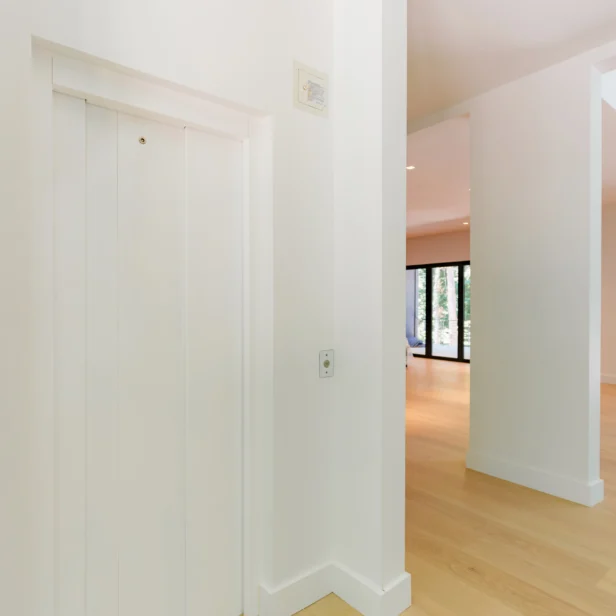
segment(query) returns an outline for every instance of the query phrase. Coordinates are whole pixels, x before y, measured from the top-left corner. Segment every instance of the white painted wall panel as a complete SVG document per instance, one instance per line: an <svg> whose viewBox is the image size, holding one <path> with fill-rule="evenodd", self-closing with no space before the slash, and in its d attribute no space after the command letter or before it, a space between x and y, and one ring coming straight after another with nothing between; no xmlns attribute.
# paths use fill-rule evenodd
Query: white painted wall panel
<svg viewBox="0 0 616 616"><path fill-rule="evenodd" d="M121 114L58 93L54 97L54 271L55 505L55 615L60 616L196 615L238 616L242 611L242 487L243 281L242 276L243 150L240 142Z"/></svg>
<svg viewBox="0 0 616 616"><path fill-rule="evenodd" d="M242 415L242 145L238 142L187 129L186 133L187 241L186 331L187 375L187 615L192 616L210 614L220 616L238 616L242 611L241 590L242 550L241 536Z"/></svg>
<svg viewBox="0 0 616 616"><path fill-rule="evenodd" d="M118 320L117 297L118 250L117 241L118 209L117 196L117 112L86 104L87 124L87 386L87 588L86 616L108 616L118 614L118 566L119 548L117 539L119 503L116 489L117 473L115 440L118 405L117 388L118 362L117 339Z"/></svg>
<svg viewBox="0 0 616 616"><path fill-rule="evenodd" d="M184 260L183 232L184 226L184 149L182 129L120 114L118 124L118 249L120 264L118 282L119 304L118 356L119 360L119 402L117 428L118 496L122 509L118 540L122 548L119 566L119 612L121 616L140 614L167 616L184 613L185 521L185 428L183 280ZM138 141L142 136L148 141L143 145Z"/></svg>
<svg viewBox="0 0 616 616"><path fill-rule="evenodd" d="M33 50L31 98L38 104L38 113L32 114L31 133L33 168L37 170L30 177L33 199L31 205L30 222L32 229L31 245L35 247L31 266L31 280L32 324L30 330L34 346L31 361L30 391L34 394L34 409L31 416L33 430L31 444L33 456L31 469L33 482L38 492L36 507L38 521L31 529L31 539L36 545L36 559L30 573L40 578L39 591L28 598L34 601L34 614L48 615L54 608L54 558L55 493L54 403L53 399L54 383L54 274L53 240L54 220L54 171L53 166L54 144L54 111L53 92L49 86L51 79L51 56L39 50ZM19 613L19 609L5 609L1 613ZM12 468L13 477L18 473Z"/></svg>
<svg viewBox="0 0 616 616"><path fill-rule="evenodd" d="M85 463L86 405L85 370L86 362L86 305L85 230L86 220L85 197L86 190L85 145L86 113L84 100L56 94L54 101L54 370L55 456L55 578L56 582L55 607L57 616L82 616L85 604L85 544L86 530L85 517L86 483Z"/></svg>
<svg viewBox="0 0 616 616"><path fill-rule="evenodd" d="M441 263L470 260L470 231L455 232L408 238L406 242L406 265L423 265L433 263Z"/></svg>

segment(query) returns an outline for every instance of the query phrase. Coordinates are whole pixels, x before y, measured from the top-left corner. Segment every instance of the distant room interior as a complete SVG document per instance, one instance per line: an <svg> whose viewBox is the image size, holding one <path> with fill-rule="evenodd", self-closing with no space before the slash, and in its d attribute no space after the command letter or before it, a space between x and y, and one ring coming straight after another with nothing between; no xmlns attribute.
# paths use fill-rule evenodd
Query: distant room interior
<svg viewBox="0 0 616 616"><path fill-rule="evenodd" d="M553 570L552 546L558 545L559 566L580 588L585 587L584 604L592 614L614 613L613 593L607 595L600 584L587 591L579 572L580 550L591 544L595 553L613 563L614 552L596 533L597 523L612 526L616 507L616 377L616 167L616 109L603 102L602 287L601 376L601 475L605 482L605 501L592 510L466 468L469 445L471 330L471 199L468 118L455 118L408 136L406 312L407 364L407 557L412 574L433 574L430 590L447 587L451 570L439 567L444 553L451 562L467 562L470 570L489 569L494 577L504 576L510 584L524 583L525 592L537 598L542 596L542 574ZM478 598L471 613L503 613L486 599L485 606ZM442 603L456 611L467 588L462 587ZM534 547L535 560L529 574L528 555L529 536L542 547ZM430 593L421 588L414 594L419 604L432 605ZM554 586L556 596L566 595L576 607L583 607L580 599ZM554 519L567 522L567 535L554 525ZM500 557L507 552L507 562ZM471 587L476 579L469 577Z"/></svg>
<svg viewBox="0 0 616 616"><path fill-rule="evenodd" d="M429 358L462 361L470 361L471 353L471 314L470 310L471 292L471 266L469 262L434 264L422 266L407 266L406 278L407 316L406 337L413 355Z"/></svg>
<svg viewBox="0 0 616 616"><path fill-rule="evenodd" d="M470 249L470 150L468 117L456 117L407 136L407 220L406 325L407 355L412 357L467 362L471 360L471 274Z"/></svg>

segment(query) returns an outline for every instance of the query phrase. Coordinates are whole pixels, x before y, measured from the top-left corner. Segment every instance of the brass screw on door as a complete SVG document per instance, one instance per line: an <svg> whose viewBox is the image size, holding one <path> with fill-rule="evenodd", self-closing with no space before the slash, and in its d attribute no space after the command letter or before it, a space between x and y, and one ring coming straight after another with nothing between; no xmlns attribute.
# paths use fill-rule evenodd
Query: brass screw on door
<svg viewBox="0 0 616 616"><path fill-rule="evenodd" d="M145 137L140 137L139 139L139 143L143 145L143 144L147 144L145 143L147 142Z"/></svg>

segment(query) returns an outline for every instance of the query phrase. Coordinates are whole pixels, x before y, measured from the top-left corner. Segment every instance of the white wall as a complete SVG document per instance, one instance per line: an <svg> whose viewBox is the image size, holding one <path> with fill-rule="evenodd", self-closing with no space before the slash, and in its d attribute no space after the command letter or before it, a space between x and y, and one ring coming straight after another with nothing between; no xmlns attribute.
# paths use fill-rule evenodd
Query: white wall
<svg viewBox="0 0 616 616"><path fill-rule="evenodd" d="M468 467L586 504L594 504L603 498L603 485L599 478L599 416L601 188L601 79L592 63L616 55L616 46L571 60L492 91L471 101L471 146L473 301L473 363L471 377L471 425Z"/></svg>
<svg viewBox="0 0 616 616"><path fill-rule="evenodd" d="M435 263L443 263L470 260L470 231L453 232L407 238L406 245L406 265L419 265Z"/></svg>
<svg viewBox="0 0 616 616"><path fill-rule="evenodd" d="M40 328L49 315L28 312L45 289L29 280L30 240L42 232L29 221L25 181L29 158L23 148L31 35L268 115L253 129L271 135L271 149L255 160L250 182L261 182L264 176L256 167L273 167L272 218L257 222L273 231L273 289L259 301L273 305L274 325L256 320L272 346L273 381L257 378L256 388L271 390L271 403L259 428L271 445L264 461L262 541L259 582L275 590L333 560L364 577L376 596L404 570L404 438L403 373L389 365L397 321L403 329L404 189L404 125L405 1L389 0L368 3L362 12L346 0L261 0L160 1L132 0L33 0L32 21L17 22L14 12L30 8L20 0L8 0L2 4L0 50L3 73L1 185L10 197L3 201L3 231L10 230L2 245L3 281L7 286L2 305L8 338L0 345L7 383L2 386L3 435L10 439L2 451L3 470L29 463L39 478L45 476L44 462L29 454L25 441L30 430L40 443L47 439L52 420L45 412L49 390L47 358L25 337ZM345 306L348 283L334 272L335 245L346 242L347 231L339 227L340 213L358 204L349 202L345 178L354 184L359 175L377 198L373 215L381 234L368 237L377 260L364 273L358 269L348 274L363 281L361 297L379 298L384 287L387 299L374 313L347 323L334 318L334 301ZM3 607L13 596L40 602L39 616L54 603L51 599L49 521L40 514L27 529L24 510L41 513L42 498L51 489L35 478L18 492L14 482L6 490L25 535L36 536L38 570L31 568L28 588L38 591L10 594L20 587L8 574L1 577L11 589L1 593ZM326 120L292 108L292 64L295 59L335 76L339 111ZM340 380L318 380L316 363L319 349L330 348L336 343ZM346 110L357 105L357 90L363 90L365 72L357 74L354 51L365 57L375 84L355 115ZM372 393L361 401L361 422L349 403L335 421L334 394L353 401L358 380ZM355 137L360 144L379 144L368 162L344 143L344 137ZM11 523L10 542L1 554L26 554ZM379 350L375 357L354 353L358 338ZM337 22L337 62L334 68L333 7L347 25ZM366 443L351 438L353 428L363 422ZM337 225L334 229L334 175L341 168L337 183ZM18 556L10 561L10 573L20 574ZM348 52L342 42L348 34L355 40ZM28 427L30 413L44 422ZM333 135L335 121L339 126L336 144ZM390 47L386 54L381 47L384 39ZM402 584L404 603L409 586ZM384 62L391 52L396 61ZM34 495L30 504L24 492ZM7 613L27 613L6 608Z"/></svg>
<svg viewBox="0 0 616 616"><path fill-rule="evenodd" d="M247 0L198 2L146 2L142 0L101 2L90 0L58 0L38 3L35 9L33 31L37 36L124 66L273 115L274 120L272 157L275 174L273 188L274 276L273 298L275 317L273 336L274 365L271 468L273 473L267 509L271 511L271 542L267 543L262 582L274 588L288 578L322 563L329 553L326 538L328 514L325 485L328 460L322 453L327 445L322 427L333 404L325 383L317 379L315 367L319 349L333 346L333 238L332 121L294 110L291 103L294 58L325 72L332 72L332 9L330 0L304 1L291 5L279 0L256 3Z"/></svg>
<svg viewBox="0 0 616 616"><path fill-rule="evenodd" d="M405 206L406 0L381 0L358 5L352 0L338 0L335 13L335 80L337 85L335 115L335 291L337 367L334 429L336 468L332 486L335 505L334 540L337 558L381 589L396 583L404 569L404 469L396 462L405 456L404 366L400 359L404 354L405 304ZM364 87L367 83L383 85L382 93L378 87ZM375 493L383 494L383 499L373 499Z"/></svg>
<svg viewBox="0 0 616 616"><path fill-rule="evenodd" d="M0 3L0 73L2 77L0 100L0 337L0 499L0 612L21 615L34 614L30 581L35 562L31 557L31 543L36 539L33 535L31 490L33 453L30 436L33 427L31 409L36 400L37 388L31 377L34 369L33 334L31 316L34 308L30 270L32 254L36 249L32 244L28 223L29 185L27 173L29 130L28 116L29 64L28 2L11 1Z"/></svg>
<svg viewBox="0 0 616 616"><path fill-rule="evenodd" d="M616 203L605 203L603 207L602 226L602 327L601 350L601 366L602 382L616 384L616 240Z"/></svg>

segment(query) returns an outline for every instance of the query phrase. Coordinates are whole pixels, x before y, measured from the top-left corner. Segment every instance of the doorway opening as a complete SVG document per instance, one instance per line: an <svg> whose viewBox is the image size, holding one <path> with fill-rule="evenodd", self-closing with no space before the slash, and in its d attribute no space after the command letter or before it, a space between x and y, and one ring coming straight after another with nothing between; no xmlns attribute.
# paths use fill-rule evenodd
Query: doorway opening
<svg viewBox="0 0 616 616"><path fill-rule="evenodd" d="M616 243L614 239L616 235L616 108L604 99L602 105L602 192L601 233L602 237L601 272L601 402L601 469L607 503L611 503L611 499L616 493L616 485L610 479L616 447Z"/></svg>
<svg viewBox="0 0 616 616"><path fill-rule="evenodd" d="M453 118L411 134L407 137L407 207L406 318L407 359L406 380L406 496L406 520L408 565L411 575L422 575L424 566L432 567L430 554L439 548L433 541L434 525L445 523L447 507L457 507L456 499L465 482L470 417L471 309L471 287L472 273L470 247L471 225L470 128L469 116Z"/></svg>

